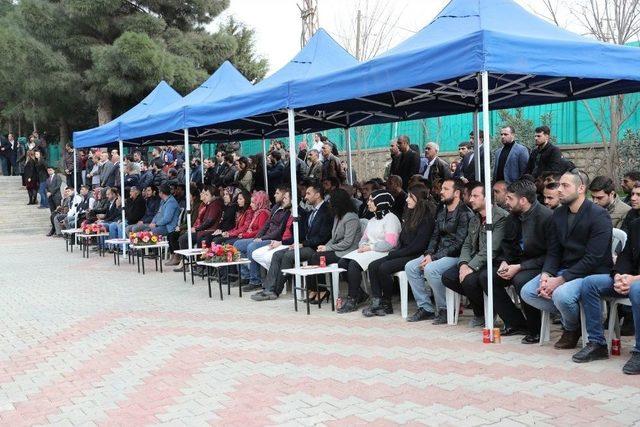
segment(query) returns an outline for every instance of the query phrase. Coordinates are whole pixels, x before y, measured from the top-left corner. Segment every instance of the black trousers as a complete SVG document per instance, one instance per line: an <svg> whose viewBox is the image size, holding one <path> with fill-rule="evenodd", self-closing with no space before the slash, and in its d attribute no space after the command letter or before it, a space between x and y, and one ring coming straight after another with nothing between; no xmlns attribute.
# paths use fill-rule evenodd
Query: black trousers
<svg viewBox="0 0 640 427"><path fill-rule="evenodd" d="M484 305L483 290L480 281L481 273L486 272L484 268L478 271L473 271L465 277L465 278L461 283L459 280L459 266L454 266L445 271L442 276L442 281L445 286L453 291L465 296L470 300L475 317L484 317Z"/></svg>
<svg viewBox="0 0 640 427"><path fill-rule="evenodd" d="M388 256L372 262L369 266L368 270L371 284L372 296L378 298L390 298L393 291L393 274L404 270L405 264L415 258L415 256L409 257L404 257L389 259Z"/></svg>
<svg viewBox="0 0 640 427"><path fill-rule="evenodd" d="M179 244L179 242L180 232L176 231L173 231L167 235L167 240L169 245L169 249L171 253L174 253L175 251L180 249Z"/></svg>
<svg viewBox="0 0 640 427"><path fill-rule="evenodd" d="M361 286L363 269L360 266L356 261L349 259L342 258L338 263L339 267L345 269L347 273L345 273L348 284L348 296L351 298L357 299L364 295L365 293Z"/></svg>
<svg viewBox="0 0 640 427"><path fill-rule="evenodd" d="M337 256L335 252L331 251L327 252L317 252L309 259L309 264L314 265L319 265L321 256L325 256L325 261L327 266L333 263L337 263L340 261L340 257ZM324 276L308 276L306 280L306 286L309 291L317 291L317 283L318 279L321 283L324 283Z"/></svg>
<svg viewBox="0 0 640 427"><path fill-rule="evenodd" d="M495 313L499 315L504 322L506 327L526 330L530 335L538 335L540 331L541 315L540 311L536 308L529 305L521 299L521 305L523 311L519 310L505 289L512 284L516 289L518 296L524 285L540 273L540 270L535 270L522 270L509 281L502 278L494 272L493 285L493 300ZM487 293L488 285L486 269L484 270L480 279L484 292Z"/></svg>
<svg viewBox="0 0 640 427"><path fill-rule="evenodd" d="M292 268L295 266L295 255L294 250L287 249L275 252L272 258L269 270L266 277L263 287L265 290L273 292L280 296L282 292L288 276L281 272L282 270ZM311 248L304 247L300 249L300 262L309 261L317 252Z"/></svg>

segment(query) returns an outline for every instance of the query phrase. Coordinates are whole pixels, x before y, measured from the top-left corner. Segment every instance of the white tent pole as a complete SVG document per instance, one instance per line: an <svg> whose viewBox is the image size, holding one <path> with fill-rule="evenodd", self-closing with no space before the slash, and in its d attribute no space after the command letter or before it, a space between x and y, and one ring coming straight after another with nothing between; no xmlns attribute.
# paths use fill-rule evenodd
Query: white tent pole
<svg viewBox="0 0 640 427"><path fill-rule="evenodd" d="M482 74L482 92L483 114L483 127L485 142L488 142L483 144L484 160L484 179L486 214L486 236L487 240L486 244L487 252L487 294L488 298L487 311L485 314L485 323L489 329L492 341L493 339L493 324L494 320L493 309L493 264L492 232L493 228L492 219L492 203L491 196L490 143L489 108L489 89L488 72L484 71Z"/></svg>
<svg viewBox="0 0 640 427"><path fill-rule="evenodd" d="M188 245L188 250L193 248L192 236L191 231L191 213L190 190L190 170L189 135L189 130L185 127L184 133L185 171L185 178L186 210L187 227Z"/></svg>
<svg viewBox="0 0 640 427"><path fill-rule="evenodd" d="M201 181L203 185L204 183L204 172L205 174L204 165L204 145L202 142L200 145L200 159L201 177Z"/></svg>
<svg viewBox="0 0 640 427"><path fill-rule="evenodd" d="M347 155L348 170L349 172L348 176L349 184L353 186L353 167L352 158L351 139L351 135L350 130L351 130L348 126L345 130L345 136Z"/></svg>
<svg viewBox="0 0 640 427"><path fill-rule="evenodd" d="M481 181L481 169L480 158L481 160L480 151L480 136L479 138L480 127L478 109L473 111L473 120L474 142L474 157L475 181Z"/></svg>
<svg viewBox="0 0 640 427"><path fill-rule="evenodd" d="M394 122L393 125L393 137L394 139L398 137L398 122Z"/></svg>
<svg viewBox="0 0 640 427"><path fill-rule="evenodd" d="M269 194L268 180L267 167L267 158L266 145L266 141L264 135L262 137L262 141L263 163L263 175L265 190L266 193Z"/></svg>
<svg viewBox="0 0 640 427"><path fill-rule="evenodd" d="M122 238L126 238L126 223L125 206L126 204L124 174L124 148L123 141L121 138L119 141L119 169L120 176L121 210ZM123 244L123 255L126 251L127 246Z"/></svg>
<svg viewBox="0 0 640 427"><path fill-rule="evenodd" d="M73 171L74 193L74 197L79 194L77 182L77 174L78 170L77 165L77 151L74 146L73 151ZM74 228L78 228L77 227L78 207L76 205L76 208L74 218Z"/></svg>
<svg viewBox="0 0 640 427"><path fill-rule="evenodd" d="M297 185L296 168L297 164L296 160L295 143L295 118L293 109L288 109L288 121L289 139L290 161L291 200L293 220L293 225L294 249L295 269L300 268L299 234L298 221L298 204ZM299 277L295 275L295 286L298 287ZM294 299L298 296L294 295Z"/></svg>

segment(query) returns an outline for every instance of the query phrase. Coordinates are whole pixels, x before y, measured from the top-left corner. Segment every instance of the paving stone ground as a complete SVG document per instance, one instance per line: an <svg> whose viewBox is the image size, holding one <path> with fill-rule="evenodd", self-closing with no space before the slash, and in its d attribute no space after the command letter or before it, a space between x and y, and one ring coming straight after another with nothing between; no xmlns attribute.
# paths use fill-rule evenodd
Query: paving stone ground
<svg viewBox="0 0 640 427"><path fill-rule="evenodd" d="M2 235L0 243L0 424L10 426L35 425L283 425L532 425L631 425L640 423L640 378L622 375L621 368L628 357L632 342L624 339L621 357L580 366L570 361L571 351L556 351L550 346L523 346L517 338L506 337L501 344L482 344L480 330L467 328L464 315L459 326L432 326L426 322L407 324L397 315L365 320L359 313L336 315L327 305L309 315L294 312L290 295L275 301L257 303L234 293L223 301L208 298L205 282L183 283L181 273L157 273L150 268L144 277L131 265L114 266L111 257L83 259L79 252L65 253L63 240L35 236Z"/></svg>

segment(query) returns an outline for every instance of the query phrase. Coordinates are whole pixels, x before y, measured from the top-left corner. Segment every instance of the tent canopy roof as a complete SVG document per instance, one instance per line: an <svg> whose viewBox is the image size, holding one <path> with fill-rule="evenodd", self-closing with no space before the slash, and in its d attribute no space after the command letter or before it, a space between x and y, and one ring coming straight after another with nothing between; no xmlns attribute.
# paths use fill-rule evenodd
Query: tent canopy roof
<svg viewBox="0 0 640 427"><path fill-rule="evenodd" d="M640 49L604 43L564 30L528 12L512 0L452 0L429 25L396 47L369 61L318 76L295 79L289 83L289 91L278 95L288 97L288 107L296 110L296 132L303 133L339 127L346 127L470 112L480 108L481 102L480 72L487 71L489 75L490 109L500 109L567 101L640 91ZM266 100L264 107L253 109L267 111L251 115L251 111L228 109L225 114L209 116L217 134L235 135L235 139L249 139L264 134L268 137L285 136L287 123L284 107L272 100Z"/></svg>
<svg viewBox="0 0 640 427"><path fill-rule="evenodd" d="M150 112L174 102L182 98L180 94L173 89L167 82L161 81L142 101L115 119L101 126L87 130L74 132L73 137L74 148L83 148L104 146L112 144L122 138L121 133L121 123L131 121L145 116Z"/></svg>
<svg viewBox="0 0 640 427"><path fill-rule="evenodd" d="M122 137L130 143L135 142L141 144L164 143L183 140L183 130L186 126L185 121L185 111L192 105L203 103L214 103L219 100L252 89L252 85L229 61L225 61L208 79L186 96L168 105L162 106L158 109L148 111L146 115L122 122Z"/></svg>

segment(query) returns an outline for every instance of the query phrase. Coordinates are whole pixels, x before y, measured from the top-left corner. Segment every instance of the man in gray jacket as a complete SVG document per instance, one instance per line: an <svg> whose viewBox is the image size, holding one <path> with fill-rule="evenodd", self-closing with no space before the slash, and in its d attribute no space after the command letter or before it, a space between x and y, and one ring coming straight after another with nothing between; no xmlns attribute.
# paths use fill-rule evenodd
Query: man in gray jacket
<svg viewBox="0 0 640 427"><path fill-rule="evenodd" d="M458 264L444 272L442 280L446 287L462 295L467 296L473 308L474 316L470 323L471 327L484 326L484 304L483 289L481 283L481 277L487 267L486 218L484 184L478 183L471 187L470 204L476 215L469 221L468 233L462 247ZM507 212L494 204L493 209L493 223L492 246L494 260L500 253L501 244L504 235Z"/></svg>

